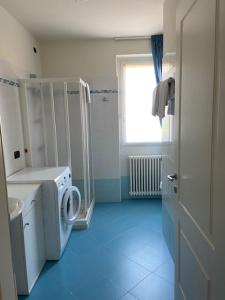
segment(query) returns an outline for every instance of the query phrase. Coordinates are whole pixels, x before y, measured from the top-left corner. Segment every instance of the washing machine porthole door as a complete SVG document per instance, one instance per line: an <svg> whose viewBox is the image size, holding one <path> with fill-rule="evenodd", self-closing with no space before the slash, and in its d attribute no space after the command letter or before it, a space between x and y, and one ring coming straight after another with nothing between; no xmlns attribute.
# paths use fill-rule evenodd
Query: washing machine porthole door
<svg viewBox="0 0 225 300"><path fill-rule="evenodd" d="M79 214L81 205L81 196L78 188L74 186L70 186L66 191L63 198L62 205L62 215L64 222L68 225L73 225Z"/></svg>

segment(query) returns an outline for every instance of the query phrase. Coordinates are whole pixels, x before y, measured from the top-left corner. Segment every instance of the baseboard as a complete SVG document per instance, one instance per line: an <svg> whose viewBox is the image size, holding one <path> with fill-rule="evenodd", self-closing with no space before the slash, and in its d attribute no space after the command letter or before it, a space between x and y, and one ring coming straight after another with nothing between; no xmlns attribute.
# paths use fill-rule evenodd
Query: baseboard
<svg viewBox="0 0 225 300"><path fill-rule="evenodd" d="M91 203L91 204L84 218L83 216L80 217L76 220L74 226L73 224L73 229L87 229L89 227L91 219L92 216L95 203L94 199Z"/></svg>

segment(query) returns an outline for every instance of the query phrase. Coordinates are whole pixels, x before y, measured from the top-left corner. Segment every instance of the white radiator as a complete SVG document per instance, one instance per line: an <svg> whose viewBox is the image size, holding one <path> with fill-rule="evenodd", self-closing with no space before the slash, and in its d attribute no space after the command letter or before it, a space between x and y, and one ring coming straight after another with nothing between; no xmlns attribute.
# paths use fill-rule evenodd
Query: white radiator
<svg viewBox="0 0 225 300"><path fill-rule="evenodd" d="M129 194L132 196L141 196L160 195L161 193L160 189L161 175L161 155L146 156L142 156L138 155L139 156L129 156L130 180L130 190Z"/></svg>

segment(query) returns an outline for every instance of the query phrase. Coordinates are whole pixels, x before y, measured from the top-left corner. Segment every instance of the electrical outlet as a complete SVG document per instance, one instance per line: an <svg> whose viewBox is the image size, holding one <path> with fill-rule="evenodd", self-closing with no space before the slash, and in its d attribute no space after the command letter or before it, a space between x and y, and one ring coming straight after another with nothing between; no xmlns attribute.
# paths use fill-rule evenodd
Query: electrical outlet
<svg viewBox="0 0 225 300"><path fill-rule="evenodd" d="M19 151L15 151L14 154L14 158L16 159L20 158L20 151L18 150Z"/></svg>

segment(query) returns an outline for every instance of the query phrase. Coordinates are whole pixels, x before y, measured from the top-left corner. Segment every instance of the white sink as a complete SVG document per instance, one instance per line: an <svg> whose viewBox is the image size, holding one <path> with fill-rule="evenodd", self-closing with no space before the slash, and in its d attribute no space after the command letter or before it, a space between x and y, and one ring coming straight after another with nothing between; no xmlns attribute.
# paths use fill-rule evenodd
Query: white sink
<svg viewBox="0 0 225 300"><path fill-rule="evenodd" d="M15 219L22 211L23 207L23 201L15 198L9 197L8 200L8 206L9 210L10 218L11 221Z"/></svg>

